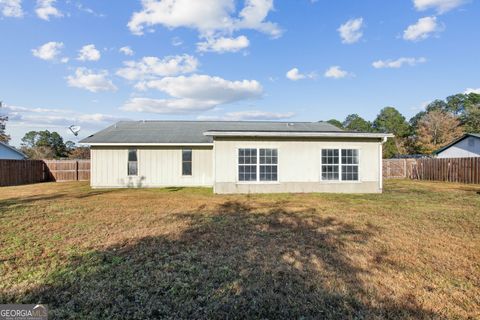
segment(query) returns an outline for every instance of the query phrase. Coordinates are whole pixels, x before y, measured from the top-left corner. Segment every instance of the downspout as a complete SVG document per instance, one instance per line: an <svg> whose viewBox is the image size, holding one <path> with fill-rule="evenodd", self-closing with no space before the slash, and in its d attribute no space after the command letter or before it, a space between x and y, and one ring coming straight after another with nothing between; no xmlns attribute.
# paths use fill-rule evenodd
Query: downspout
<svg viewBox="0 0 480 320"><path fill-rule="evenodd" d="M379 187L380 192L383 192L383 144L386 143L388 138L387 137L383 137L380 144L379 145Z"/></svg>

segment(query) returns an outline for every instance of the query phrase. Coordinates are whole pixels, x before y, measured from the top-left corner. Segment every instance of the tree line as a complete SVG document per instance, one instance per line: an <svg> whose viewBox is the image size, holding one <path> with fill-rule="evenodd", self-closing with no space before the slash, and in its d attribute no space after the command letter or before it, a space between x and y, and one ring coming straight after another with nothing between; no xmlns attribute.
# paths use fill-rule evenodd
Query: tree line
<svg viewBox="0 0 480 320"><path fill-rule="evenodd" d="M480 133L480 94L470 93L468 94L456 94L448 97L444 100L437 99L427 105L424 111L419 112L408 121L396 108L390 106L383 108L372 122L365 120L357 114L349 114L343 122L333 119L326 121L331 124L348 131L393 133L396 137L388 140L384 146L384 158L390 158L405 155L430 155L434 151L446 145L466 133Z"/></svg>

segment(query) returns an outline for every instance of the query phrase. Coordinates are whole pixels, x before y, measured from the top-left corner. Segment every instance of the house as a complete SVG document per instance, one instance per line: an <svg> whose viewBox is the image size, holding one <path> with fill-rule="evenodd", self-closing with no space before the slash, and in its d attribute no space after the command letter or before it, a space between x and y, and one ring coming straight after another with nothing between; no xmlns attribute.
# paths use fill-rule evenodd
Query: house
<svg viewBox="0 0 480 320"><path fill-rule="evenodd" d="M0 141L0 159L3 160L25 160L27 157L21 152L15 148L5 143Z"/></svg>
<svg viewBox="0 0 480 320"><path fill-rule="evenodd" d="M213 187L215 193L334 192L355 193L377 193L382 191L382 145L391 134L375 133L345 132L328 123L245 121L122 121L80 141L91 146L91 186L95 188L130 187L202 186Z"/></svg>
<svg viewBox="0 0 480 320"><path fill-rule="evenodd" d="M439 158L455 158L476 157L480 157L480 134L468 133L457 139L440 149L435 151L434 154Z"/></svg>

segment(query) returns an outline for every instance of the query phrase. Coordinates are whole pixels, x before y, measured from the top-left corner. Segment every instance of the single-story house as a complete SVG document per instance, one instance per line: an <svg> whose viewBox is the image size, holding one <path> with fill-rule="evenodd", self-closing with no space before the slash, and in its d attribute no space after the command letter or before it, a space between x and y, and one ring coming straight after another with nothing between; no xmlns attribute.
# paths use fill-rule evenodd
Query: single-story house
<svg viewBox="0 0 480 320"><path fill-rule="evenodd" d="M3 160L25 160L27 157L21 152L12 146L11 146L6 143L0 141L0 159Z"/></svg>
<svg viewBox="0 0 480 320"><path fill-rule="evenodd" d="M328 123L324 122L210 121L121 121L80 141L91 146L91 186L95 188L128 187L171 187L196 186L213 187L215 193L222 193L334 192L355 193L382 193L382 145L391 134L350 132L343 131Z"/></svg>
<svg viewBox="0 0 480 320"><path fill-rule="evenodd" d="M440 149L434 152L437 158L455 158L476 157L480 157L480 133L475 134L473 133L468 133L457 139Z"/></svg>

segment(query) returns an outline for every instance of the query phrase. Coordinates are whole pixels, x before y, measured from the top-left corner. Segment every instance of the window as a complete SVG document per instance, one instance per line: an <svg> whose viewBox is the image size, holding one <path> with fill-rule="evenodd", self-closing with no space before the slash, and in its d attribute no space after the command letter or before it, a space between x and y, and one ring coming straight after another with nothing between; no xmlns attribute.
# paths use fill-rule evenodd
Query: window
<svg viewBox="0 0 480 320"><path fill-rule="evenodd" d="M323 149L321 155L321 172L322 180L327 181L358 181L359 179L358 173L359 153L357 149Z"/></svg>
<svg viewBox="0 0 480 320"><path fill-rule="evenodd" d="M339 149L323 149L322 152L322 180L339 180Z"/></svg>
<svg viewBox="0 0 480 320"><path fill-rule="evenodd" d="M260 181L277 181L278 174L277 173L278 162L277 149L259 149L260 161L259 160L260 166Z"/></svg>
<svg viewBox="0 0 480 320"><path fill-rule="evenodd" d="M238 160L239 168L239 181L257 181L257 149L239 149L239 156Z"/></svg>
<svg viewBox="0 0 480 320"><path fill-rule="evenodd" d="M261 149L250 148L246 149L239 149L238 160L238 181L259 181L263 182L274 181L278 181L278 153L277 149Z"/></svg>
<svg viewBox="0 0 480 320"><path fill-rule="evenodd" d="M357 181L358 179L358 150L352 149L343 149L342 151L341 149L342 157L342 165L341 169L342 175L342 180L345 181Z"/></svg>
<svg viewBox="0 0 480 320"><path fill-rule="evenodd" d="M192 174L192 150L190 149L183 149L182 152L182 175L187 176L191 176Z"/></svg>
<svg viewBox="0 0 480 320"><path fill-rule="evenodd" d="M138 173L137 151L136 149L133 149L128 151L128 175L131 176L136 176Z"/></svg>

